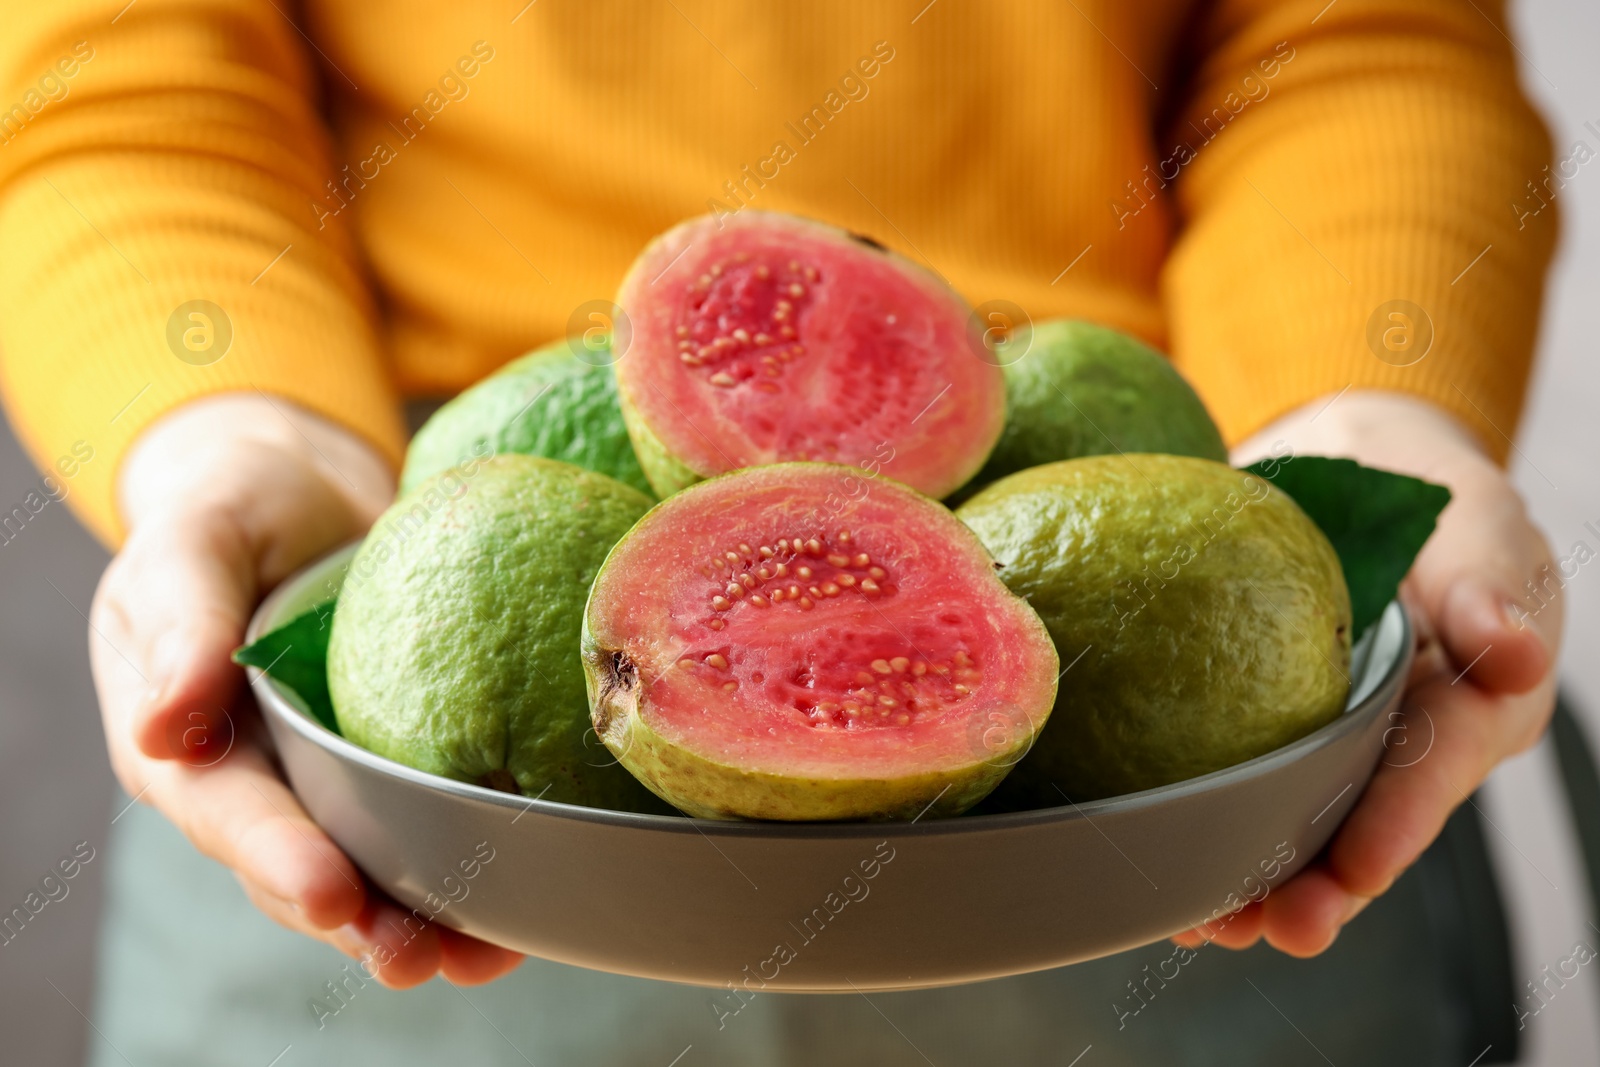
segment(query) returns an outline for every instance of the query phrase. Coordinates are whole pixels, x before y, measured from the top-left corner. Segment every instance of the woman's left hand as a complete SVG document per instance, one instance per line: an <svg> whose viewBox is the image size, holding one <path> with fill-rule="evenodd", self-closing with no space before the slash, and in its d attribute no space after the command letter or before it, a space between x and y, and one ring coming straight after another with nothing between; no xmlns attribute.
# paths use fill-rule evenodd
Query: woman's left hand
<svg viewBox="0 0 1600 1067"><path fill-rule="evenodd" d="M1406 690L1403 716L1392 732L1407 743L1383 763L1328 847L1309 867L1244 910L1174 939L1191 948L1207 940L1231 948L1245 948L1260 939L1293 956L1315 956L1332 944L1340 929L1393 883L1440 833L1446 820L1502 760L1528 749L1541 736L1553 711L1564 606L1547 541L1533 525L1506 473L1488 457L1478 439L1445 412L1423 400L1398 394L1351 391L1331 402L1320 400L1272 424L1234 450L1233 461L1242 466L1288 444L1294 455L1347 456L1369 466L1413 475L1450 487L1453 497L1400 591L1418 631L1418 658ZM1542 599L1529 594L1530 581L1540 588Z"/></svg>

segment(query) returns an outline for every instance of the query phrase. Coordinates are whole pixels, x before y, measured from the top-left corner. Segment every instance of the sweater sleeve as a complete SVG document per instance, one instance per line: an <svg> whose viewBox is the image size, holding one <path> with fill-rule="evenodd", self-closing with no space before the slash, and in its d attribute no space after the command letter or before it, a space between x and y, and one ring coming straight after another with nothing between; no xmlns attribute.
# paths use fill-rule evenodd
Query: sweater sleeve
<svg viewBox="0 0 1600 1067"><path fill-rule="evenodd" d="M1173 183L1183 228L1162 277L1174 359L1214 409L1227 439L1235 442L1288 410L1350 387L1396 390L1426 398L1462 419L1503 463L1525 394L1544 278L1555 238L1562 163L1550 169L1550 140L1518 86L1515 57L1498 2L1491 0L1224 0L1196 26L1192 77L1164 137L1159 178Z"/></svg>
<svg viewBox="0 0 1600 1067"><path fill-rule="evenodd" d="M54 489L104 541L123 536L113 493L119 461L142 430L175 407L203 395L242 391L290 400L352 428L397 462L403 438L394 391L378 353L371 303L349 235L331 222L322 226L312 201L332 172L329 139L316 110L316 81L303 37L272 0L60 0L52 3L0 0L0 251L0 384L12 423Z"/></svg>

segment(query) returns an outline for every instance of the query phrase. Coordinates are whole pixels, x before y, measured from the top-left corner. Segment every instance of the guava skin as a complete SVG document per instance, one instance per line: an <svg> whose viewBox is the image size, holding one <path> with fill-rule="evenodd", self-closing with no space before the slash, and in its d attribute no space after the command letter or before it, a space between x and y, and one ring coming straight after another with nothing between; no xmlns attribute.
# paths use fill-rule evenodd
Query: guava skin
<svg viewBox="0 0 1600 1067"><path fill-rule="evenodd" d="M959 503L984 486L1017 471L1058 461L1095 455L1138 452L1188 455L1226 463L1228 450L1200 398L1164 356L1134 338L1112 329L1085 321L1057 320L1037 324L1011 343L1026 354L1004 366L1008 412L1004 432L983 468L955 498Z"/></svg>
<svg viewBox="0 0 1600 1067"><path fill-rule="evenodd" d="M624 393L619 393L619 405L634 453L646 479L648 488L655 496L664 499L703 480L702 476L678 460L650 428Z"/></svg>
<svg viewBox="0 0 1600 1067"><path fill-rule="evenodd" d="M607 350L595 353L596 366L578 359L564 339L514 361L444 404L419 430L409 445L400 485L403 494L431 476L470 459L508 453L533 455L559 460L610 476L648 495L652 490L630 443Z"/></svg>
<svg viewBox="0 0 1600 1067"><path fill-rule="evenodd" d="M1325 536L1289 497L1254 475L1203 459L1146 453L1062 461L1013 474L981 492L957 511L1001 564L1000 577L1042 616L1065 666L1054 711L1033 749L998 789L994 801L1008 808L1031 808L1127 794L1203 775L1270 752L1321 727L1342 713L1349 687L1351 605L1338 557Z"/></svg>
<svg viewBox="0 0 1600 1067"><path fill-rule="evenodd" d="M615 761L592 733L579 650L582 614L590 583L611 546L651 507L647 496L608 477L544 458L504 454L420 484L382 515L352 562L334 619L328 654L329 691L343 736L379 755L450 779L517 790L547 800L632 811L664 811L664 807Z"/></svg>

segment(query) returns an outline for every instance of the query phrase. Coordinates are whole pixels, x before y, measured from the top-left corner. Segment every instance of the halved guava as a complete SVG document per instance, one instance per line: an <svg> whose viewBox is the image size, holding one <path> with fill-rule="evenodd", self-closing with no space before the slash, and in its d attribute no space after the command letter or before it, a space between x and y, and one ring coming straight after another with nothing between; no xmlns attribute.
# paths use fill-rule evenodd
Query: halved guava
<svg viewBox="0 0 1600 1067"><path fill-rule="evenodd" d="M585 613L582 653L595 729L620 762L668 803L699 817L792 820L895 819L958 814L987 795L1029 748L1053 705L1058 665L1054 647L1038 615L996 577L992 559L973 534L944 507L898 483L834 465L794 462L748 470L698 484L659 504L615 546L596 578Z"/></svg>
<svg viewBox="0 0 1600 1067"><path fill-rule="evenodd" d="M629 271L616 301L631 321L631 345L615 367L624 415L644 472L662 497L711 475L739 468L797 460L823 461L881 471L935 498L953 492L979 470L1003 430L1006 389L961 297L931 273L867 238L817 222L779 214L743 211L733 217L692 219L653 241Z"/></svg>

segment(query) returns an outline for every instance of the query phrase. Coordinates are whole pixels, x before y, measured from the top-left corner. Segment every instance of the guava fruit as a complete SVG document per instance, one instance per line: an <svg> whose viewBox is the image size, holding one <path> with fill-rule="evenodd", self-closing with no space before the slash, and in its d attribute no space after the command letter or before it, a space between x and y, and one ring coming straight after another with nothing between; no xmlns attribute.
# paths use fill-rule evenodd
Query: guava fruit
<svg viewBox="0 0 1600 1067"><path fill-rule="evenodd" d="M619 760L665 801L699 817L787 820L900 819L958 814L985 796L1032 743L1052 704L1058 663L1047 632L1035 613L998 580L982 544L945 508L899 483L835 465L792 463L757 468L708 480L666 499L617 544L595 581L585 615L583 654L595 729Z"/></svg>
<svg viewBox="0 0 1600 1067"><path fill-rule="evenodd" d="M745 210L731 217L692 219L656 239L633 264L616 299L631 323L631 345L615 366L623 412L644 472L662 497L708 476L739 468L797 460L832 462L884 473L933 497L947 495L977 472L1002 431L1005 382L986 351L966 303L937 277L869 239L805 218Z"/></svg>
<svg viewBox="0 0 1600 1067"><path fill-rule="evenodd" d="M1028 601L1046 622L1064 667L1054 712L1034 747L997 792L995 802L1014 807L1037 807L1131 793L1205 774L1259 756L1309 733L1342 714L1349 686L1352 606L1338 557L1325 535L1289 497L1256 475L1204 459L1148 454L1074 459L1028 469L994 483L962 506L957 513L996 557L1004 583Z"/></svg>
<svg viewBox="0 0 1600 1067"><path fill-rule="evenodd" d="M560 460L610 476L647 494L651 491L630 444L618 402L615 379L607 359L579 360L565 339L517 359L447 402L419 429L408 448L399 487L403 493L445 469L470 460L506 453L528 454Z"/></svg>
<svg viewBox="0 0 1600 1067"><path fill-rule="evenodd" d="M1017 471L1056 461L1117 452L1189 455L1225 463L1228 449L1200 398L1164 356L1136 339L1111 328L1084 321L1056 320L1036 324L1012 338L1010 348L1025 354L1003 366L1008 408L1006 426L989 459L964 493L968 497L979 488Z"/></svg>
<svg viewBox="0 0 1600 1067"><path fill-rule="evenodd" d="M628 810L661 810L661 806L592 737L579 654L582 612L592 578L608 550L651 506L648 497L608 477L544 458L504 454L425 481L398 500L378 521L352 561L332 624L327 662L329 690L341 732L354 743L408 766L453 779L562 802Z"/></svg>

